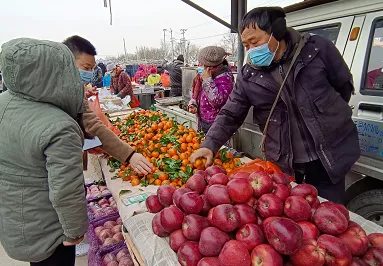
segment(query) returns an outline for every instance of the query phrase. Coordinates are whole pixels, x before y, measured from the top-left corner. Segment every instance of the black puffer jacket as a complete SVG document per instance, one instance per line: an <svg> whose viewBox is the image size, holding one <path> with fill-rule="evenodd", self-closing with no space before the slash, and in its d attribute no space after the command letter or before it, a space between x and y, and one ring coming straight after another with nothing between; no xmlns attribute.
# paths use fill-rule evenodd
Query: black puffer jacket
<svg viewBox="0 0 383 266"><path fill-rule="evenodd" d="M343 178L360 156L360 152L357 129L352 119L352 111L348 104L353 90L352 76L347 65L339 52L331 41L319 36L310 36L296 61L291 72L292 78L288 80L288 86L294 90L291 98L285 88L283 91L271 118L269 124L265 146L267 159L273 161L284 170L293 173L293 155L290 130L291 126L292 104L295 103L314 141L314 151L318 156L333 182L336 183ZM254 122L263 130L280 86L273 77L275 71L278 75L279 66L276 64L268 68L254 68L247 63L238 74L236 86L230 95L228 100L218 115L208 133L205 141L201 146L206 147L215 152L229 139L242 124L246 117L251 106L254 106L253 117ZM299 34L296 30L289 29L290 39ZM291 59L287 59L283 64L288 64Z"/></svg>
<svg viewBox="0 0 383 266"><path fill-rule="evenodd" d="M172 89L173 88L182 88L182 74L181 67L184 67L184 62L183 62L179 60L174 60L174 61L166 66L165 65L165 69L169 72L171 84Z"/></svg>

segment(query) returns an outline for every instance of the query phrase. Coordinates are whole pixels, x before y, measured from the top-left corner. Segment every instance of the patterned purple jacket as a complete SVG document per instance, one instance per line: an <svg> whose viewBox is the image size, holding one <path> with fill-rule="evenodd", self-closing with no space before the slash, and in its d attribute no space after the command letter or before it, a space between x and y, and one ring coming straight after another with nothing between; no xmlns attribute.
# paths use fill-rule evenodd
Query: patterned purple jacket
<svg viewBox="0 0 383 266"><path fill-rule="evenodd" d="M192 98L189 104L199 106L199 110L197 114L197 118L207 123L213 123L216 117L221 109L225 104L227 100L229 95L233 89L233 79L232 74L228 72L224 72L213 79L212 77L205 79L203 82L198 96L192 93Z"/></svg>

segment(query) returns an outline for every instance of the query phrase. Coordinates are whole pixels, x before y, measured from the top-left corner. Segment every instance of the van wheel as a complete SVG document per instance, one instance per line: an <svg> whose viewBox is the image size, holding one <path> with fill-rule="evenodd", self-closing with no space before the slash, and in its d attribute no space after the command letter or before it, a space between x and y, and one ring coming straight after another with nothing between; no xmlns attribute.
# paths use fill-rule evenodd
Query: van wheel
<svg viewBox="0 0 383 266"><path fill-rule="evenodd" d="M383 227L383 190L370 190L358 195L350 201L347 207L351 211Z"/></svg>

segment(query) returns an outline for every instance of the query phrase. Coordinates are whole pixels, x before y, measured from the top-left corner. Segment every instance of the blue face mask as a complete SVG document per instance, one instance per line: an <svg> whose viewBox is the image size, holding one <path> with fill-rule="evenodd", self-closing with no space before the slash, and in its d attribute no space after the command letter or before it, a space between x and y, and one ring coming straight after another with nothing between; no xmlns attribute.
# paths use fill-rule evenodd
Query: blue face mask
<svg viewBox="0 0 383 266"><path fill-rule="evenodd" d="M93 75L93 72L92 71L88 71L80 69L79 68L80 77L82 82L85 83L90 83L92 79Z"/></svg>
<svg viewBox="0 0 383 266"><path fill-rule="evenodd" d="M272 53L269 48L268 46L272 35L271 35L268 42L264 44L257 47L252 48L248 50L248 55L252 63L253 64L260 67L270 66L275 56L276 52ZM276 51L278 50L279 46L279 41L278 44Z"/></svg>
<svg viewBox="0 0 383 266"><path fill-rule="evenodd" d="M197 73L201 75L204 71L204 67L198 67L197 72L199 72Z"/></svg>

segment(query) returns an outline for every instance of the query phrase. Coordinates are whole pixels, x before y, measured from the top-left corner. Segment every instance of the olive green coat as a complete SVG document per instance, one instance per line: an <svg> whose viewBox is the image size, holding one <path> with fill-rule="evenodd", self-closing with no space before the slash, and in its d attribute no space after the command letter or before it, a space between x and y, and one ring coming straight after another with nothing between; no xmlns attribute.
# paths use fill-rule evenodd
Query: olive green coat
<svg viewBox="0 0 383 266"><path fill-rule="evenodd" d="M37 262L48 258L63 241L77 238L86 232L88 224L82 167L82 154L83 134L76 120L83 108L84 96L83 88L73 55L67 47L59 43L22 38L13 40L3 45L0 57L0 65L8 91L0 95L0 241L9 256L17 260L32 262Z"/></svg>

